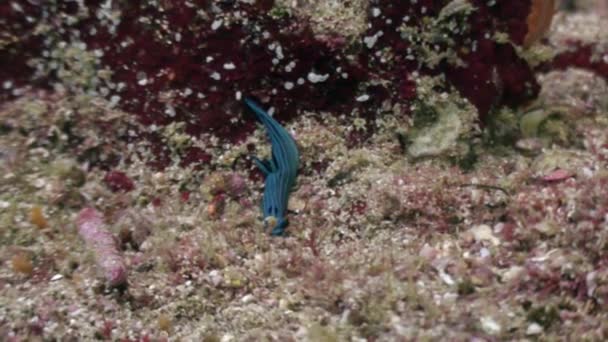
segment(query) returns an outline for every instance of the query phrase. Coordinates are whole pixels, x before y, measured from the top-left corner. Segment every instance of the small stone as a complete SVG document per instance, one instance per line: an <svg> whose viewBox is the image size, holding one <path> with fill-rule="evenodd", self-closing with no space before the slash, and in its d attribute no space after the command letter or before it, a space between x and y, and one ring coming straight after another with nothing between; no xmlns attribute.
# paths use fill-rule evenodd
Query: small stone
<svg viewBox="0 0 608 342"><path fill-rule="evenodd" d="M524 267L520 266L511 266L502 276L502 280L506 282L510 282L516 279L517 279L522 275L524 271Z"/></svg>
<svg viewBox="0 0 608 342"><path fill-rule="evenodd" d="M472 228L471 231L475 240L478 242L485 241L489 241L494 245L498 245L500 244L500 240L495 236L494 235L490 226L486 225L479 225Z"/></svg>
<svg viewBox="0 0 608 342"><path fill-rule="evenodd" d="M57 281L63 278L63 275L59 274L54 275L50 280L53 281Z"/></svg>
<svg viewBox="0 0 608 342"><path fill-rule="evenodd" d="M241 298L241 302L245 303L246 304L253 302L255 299L255 297L251 294L247 294Z"/></svg>
<svg viewBox="0 0 608 342"><path fill-rule="evenodd" d="M593 297L594 293L597 288L597 271L588 272L585 278L587 289L587 296L592 297Z"/></svg>
<svg viewBox="0 0 608 342"><path fill-rule="evenodd" d="M214 270L209 273L209 277L212 285L216 287L218 286L222 283L223 279L223 278L219 271L218 270Z"/></svg>
<svg viewBox="0 0 608 342"><path fill-rule="evenodd" d="M450 275L442 270L439 271L439 276L447 285L451 286L455 284L455 282L451 275Z"/></svg>
<svg viewBox="0 0 608 342"><path fill-rule="evenodd" d="M225 334L223 337L222 335L221 342L230 342L234 340L234 336L231 334Z"/></svg>
<svg viewBox="0 0 608 342"><path fill-rule="evenodd" d="M484 332L485 332L491 335L495 335L500 333L501 331L501 325L495 321L492 317L487 317L487 316L481 318L481 326Z"/></svg>
<svg viewBox="0 0 608 342"><path fill-rule="evenodd" d="M543 331L543 327L537 323L532 323L527 327L526 331L526 335L538 335L542 333Z"/></svg>

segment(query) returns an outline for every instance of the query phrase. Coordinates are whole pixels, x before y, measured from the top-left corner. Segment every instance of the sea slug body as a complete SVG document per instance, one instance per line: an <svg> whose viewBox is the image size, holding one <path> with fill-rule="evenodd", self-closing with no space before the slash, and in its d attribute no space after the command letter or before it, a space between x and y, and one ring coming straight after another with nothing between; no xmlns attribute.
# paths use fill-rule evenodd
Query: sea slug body
<svg viewBox="0 0 608 342"><path fill-rule="evenodd" d="M295 142L291 135L275 120L255 102L249 98L244 99L247 106L256 114L257 118L265 127L272 146L271 151L271 160L266 160L254 159L256 164L265 176L265 186L263 198L262 209L265 222L271 229L271 235L275 236L279 236L283 234L288 224L286 217L289 194L294 185L299 165L299 153Z"/></svg>

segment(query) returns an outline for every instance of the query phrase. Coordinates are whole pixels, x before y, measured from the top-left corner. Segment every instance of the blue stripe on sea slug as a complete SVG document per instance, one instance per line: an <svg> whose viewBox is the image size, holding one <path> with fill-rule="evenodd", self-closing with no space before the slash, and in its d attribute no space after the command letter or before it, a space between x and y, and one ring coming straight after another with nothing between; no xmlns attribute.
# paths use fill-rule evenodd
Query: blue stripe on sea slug
<svg viewBox="0 0 608 342"><path fill-rule="evenodd" d="M275 120L255 102L249 98L244 99L246 104L256 115L258 119L264 126L271 143L271 160L262 160L254 158L255 163L265 176L265 186L263 198L262 209L265 222L273 224L271 234L274 236L279 236L283 234L288 224L286 217L289 194L294 185L299 165L299 153L295 142L291 135Z"/></svg>

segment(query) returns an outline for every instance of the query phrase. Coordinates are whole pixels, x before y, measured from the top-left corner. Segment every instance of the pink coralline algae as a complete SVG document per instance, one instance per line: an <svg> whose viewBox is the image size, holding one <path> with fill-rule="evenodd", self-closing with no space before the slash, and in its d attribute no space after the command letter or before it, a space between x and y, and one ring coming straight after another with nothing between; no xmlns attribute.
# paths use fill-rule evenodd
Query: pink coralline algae
<svg viewBox="0 0 608 342"><path fill-rule="evenodd" d="M33 77L41 84L52 85L70 68L62 68L51 62L54 55L70 46L89 52L98 59L96 67L110 72L83 82L123 110L137 114L145 125L156 127L177 121L187 123L186 132L192 135L210 132L233 141L241 140L251 132L253 119L242 115L240 100L244 95L251 95L272 106L280 120L290 119L300 110L327 111L349 114L355 111L367 119L378 115L385 100L407 104L416 97L416 75L447 75L446 87L455 87L478 108L482 119L496 106L521 104L537 95L538 85L528 64L519 57L510 43L499 43L494 35L506 32L510 41L522 45L528 29L526 20L531 8L531 0L503 1L472 0L468 2L370 0L368 6L368 29L353 41L315 33L306 21L283 10L273 1L153 1L103 2L94 0L81 2L52 1L42 9L28 1L7 1L0 6L0 24L7 29L8 48L0 50L0 63L12 66L1 70L5 82L0 97L14 96L20 86ZM183 157L189 162L206 163L211 158L202 151L190 150ZM52 67L37 69L26 61L33 58ZM159 156L167 152L163 146L155 151ZM44 38L36 31L45 26ZM470 5L470 12L457 6Z"/></svg>
<svg viewBox="0 0 608 342"><path fill-rule="evenodd" d="M103 272L104 276L110 287L117 287L126 285L127 281L127 269L123 258L118 248L117 241L113 235L107 228L104 222L102 214L94 208L85 208L79 214L76 221L79 234L89 248L93 250L97 263Z"/></svg>

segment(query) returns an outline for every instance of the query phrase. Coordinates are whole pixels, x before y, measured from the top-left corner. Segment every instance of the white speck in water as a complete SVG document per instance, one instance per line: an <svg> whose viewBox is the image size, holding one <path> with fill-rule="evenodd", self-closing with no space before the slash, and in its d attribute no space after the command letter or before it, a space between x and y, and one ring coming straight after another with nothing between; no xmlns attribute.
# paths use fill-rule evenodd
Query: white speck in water
<svg viewBox="0 0 608 342"><path fill-rule="evenodd" d="M275 51L277 58L280 60L284 58L284 56L282 48L280 45L278 45Z"/></svg>
<svg viewBox="0 0 608 342"><path fill-rule="evenodd" d="M212 79L217 80L221 80L221 75L217 72L213 72L210 76Z"/></svg>
<svg viewBox="0 0 608 342"><path fill-rule="evenodd" d="M224 69L229 70L233 70L237 67L233 64L235 63L229 62L231 63L226 63L223 65Z"/></svg>
<svg viewBox="0 0 608 342"><path fill-rule="evenodd" d="M23 7L22 9L21 5L16 2L11 2L11 6L15 11L19 12L23 12Z"/></svg>
<svg viewBox="0 0 608 342"><path fill-rule="evenodd" d="M291 72L296 65L295 61L291 61L285 68L286 73L287 72Z"/></svg>
<svg viewBox="0 0 608 342"><path fill-rule="evenodd" d="M324 82L329 78L329 74L320 75L313 72L309 72L311 73L308 73L307 78L311 83L319 83Z"/></svg>
<svg viewBox="0 0 608 342"><path fill-rule="evenodd" d="M216 30L220 28L222 26L223 22L221 19L217 19L219 20L216 20L212 23L211 28L212 30Z"/></svg>
<svg viewBox="0 0 608 342"><path fill-rule="evenodd" d="M284 88L287 90L290 90L294 88L294 83L292 82L287 82L284 84Z"/></svg>
<svg viewBox="0 0 608 342"><path fill-rule="evenodd" d="M374 36L364 37L364 42L368 48L372 48L375 44L377 40L378 37L376 35L372 35Z"/></svg>
<svg viewBox="0 0 608 342"><path fill-rule="evenodd" d="M165 114L170 117L175 117L176 113L175 108L172 106L167 106L165 109Z"/></svg>
<svg viewBox="0 0 608 342"><path fill-rule="evenodd" d="M356 101L359 102L365 102L369 100L370 96L367 94L363 94L365 95L362 95L356 98Z"/></svg>
<svg viewBox="0 0 608 342"><path fill-rule="evenodd" d="M369 36L364 38L364 43L365 43L367 47L371 49L376 43L379 37L382 37L384 33L382 32L384 31L377 31L373 36Z"/></svg>

